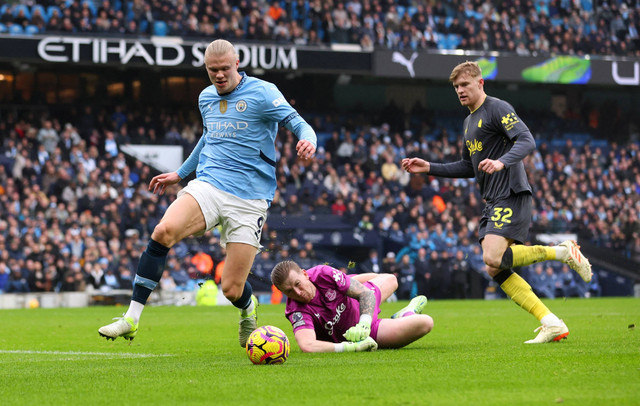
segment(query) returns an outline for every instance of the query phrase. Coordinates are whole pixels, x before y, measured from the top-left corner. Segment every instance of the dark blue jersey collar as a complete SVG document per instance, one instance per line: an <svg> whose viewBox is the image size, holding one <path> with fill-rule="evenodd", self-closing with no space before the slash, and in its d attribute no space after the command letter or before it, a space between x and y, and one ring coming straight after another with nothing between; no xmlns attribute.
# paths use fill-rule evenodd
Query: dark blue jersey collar
<svg viewBox="0 0 640 406"><path fill-rule="evenodd" d="M247 76L245 72L239 72L240 76L241 74L241 79L236 87L231 91L227 93L221 94L218 95L220 96L226 96L230 95L241 88L245 83L247 78Z"/></svg>

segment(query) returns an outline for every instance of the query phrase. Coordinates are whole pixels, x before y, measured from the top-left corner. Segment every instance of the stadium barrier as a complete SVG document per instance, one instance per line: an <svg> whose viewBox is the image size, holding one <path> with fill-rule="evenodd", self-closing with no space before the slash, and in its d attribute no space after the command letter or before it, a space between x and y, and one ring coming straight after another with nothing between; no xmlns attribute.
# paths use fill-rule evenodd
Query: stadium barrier
<svg viewBox="0 0 640 406"><path fill-rule="evenodd" d="M129 304L132 292L131 290L113 290L105 292L100 291L84 292L63 292L59 293L53 292L11 293L0 294L0 309L45 308L76 308L92 306L109 305L120 305L125 306ZM195 291L160 291L153 292L148 301L148 305L162 305L185 306L195 305ZM218 305L226 305L230 304L223 295L218 301Z"/></svg>

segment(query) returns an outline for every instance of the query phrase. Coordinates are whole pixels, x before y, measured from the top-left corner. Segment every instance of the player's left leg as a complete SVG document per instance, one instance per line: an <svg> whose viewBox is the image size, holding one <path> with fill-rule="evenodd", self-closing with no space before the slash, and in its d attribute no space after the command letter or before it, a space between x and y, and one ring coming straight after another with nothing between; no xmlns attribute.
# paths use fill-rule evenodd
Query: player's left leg
<svg viewBox="0 0 640 406"><path fill-rule="evenodd" d="M222 274L221 283L222 290L225 297L231 301L234 306L240 309L239 334L239 344L244 347L249 336L257 327L257 308L258 304L257 299L252 293L252 288L247 278L255 258L257 252L257 248L249 244L228 242L226 246L227 254Z"/></svg>
<svg viewBox="0 0 640 406"><path fill-rule="evenodd" d="M493 234L487 234L482 242L483 252L487 272L509 297L521 307L538 319L541 323L540 332L534 340L527 341L527 343L542 343L546 342L557 341L568 336L569 332L564 322L549 310L533 291L530 285L521 277L510 269L501 269L495 266L496 257L499 259L513 241L509 240L502 236Z"/></svg>
<svg viewBox="0 0 640 406"><path fill-rule="evenodd" d="M591 266L587 258L581 253L580 248L575 241L567 240L556 246L549 247L537 245L532 246L514 245L506 249L502 257L498 267L502 269L510 269L513 267L518 267L530 265L539 262L551 260L557 260L566 264L580 275L585 282L590 282L592 275Z"/></svg>
<svg viewBox="0 0 640 406"><path fill-rule="evenodd" d="M429 315L416 314L396 319L381 319L378 329L376 340L378 344L379 348L401 348L419 339L429 333L432 329L434 324L432 319Z"/></svg>

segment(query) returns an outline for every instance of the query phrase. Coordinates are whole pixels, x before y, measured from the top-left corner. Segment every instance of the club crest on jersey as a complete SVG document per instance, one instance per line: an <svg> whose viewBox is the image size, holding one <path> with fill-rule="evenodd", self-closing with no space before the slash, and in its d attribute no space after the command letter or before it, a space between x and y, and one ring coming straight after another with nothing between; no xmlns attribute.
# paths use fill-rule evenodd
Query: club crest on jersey
<svg viewBox="0 0 640 406"><path fill-rule="evenodd" d="M325 294L325 296L328 301L332 301L335 300L337 295L335 290L331 289L329 289Z"/></svg>
<svg viewBox="0 0 640 406"><path fill-rule="evenodd" d="M247 103L243 100L239 100L235 105L235 109L239 112L244 112L247 108Z"/></svg>
<svg viewBox="0 0 640 406"><path fill-rule="evenodd" d="M220 113L224 114L227 110L228 106L228 102L225 100L221 100L219 104L220 112Z"/></svg>

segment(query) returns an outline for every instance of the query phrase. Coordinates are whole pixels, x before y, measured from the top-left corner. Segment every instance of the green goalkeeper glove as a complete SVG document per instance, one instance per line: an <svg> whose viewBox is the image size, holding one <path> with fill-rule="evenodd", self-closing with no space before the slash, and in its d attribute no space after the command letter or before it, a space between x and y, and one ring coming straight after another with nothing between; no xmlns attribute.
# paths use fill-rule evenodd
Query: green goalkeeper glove
<svg viewBox="0 0 640 406"><path fill-rule="evenodd" d="M368 351L366 352L375 351L378 349L378 345L372 337L368 337L363 340L356 342L343 342L343 352L361 352Z"/></svg>
<svg viewBox="0 0 640 406"><path fill-rule="evenodd" d="M368 315L361 315L359 322L354 326L348 329L343 335L347 341L355 342L359 342L365 339L370 336L372 318Z"/></svg>

